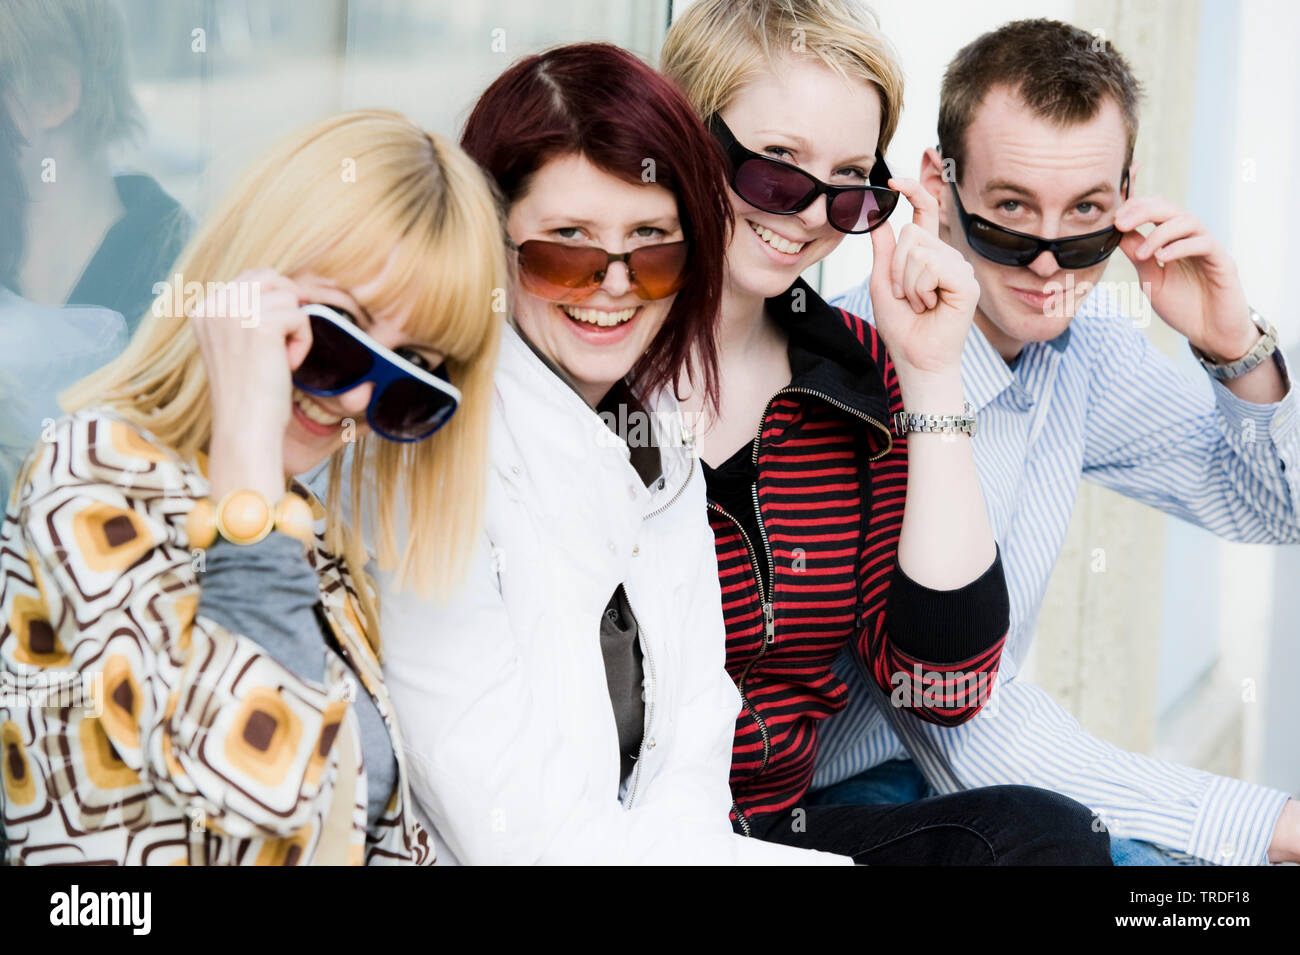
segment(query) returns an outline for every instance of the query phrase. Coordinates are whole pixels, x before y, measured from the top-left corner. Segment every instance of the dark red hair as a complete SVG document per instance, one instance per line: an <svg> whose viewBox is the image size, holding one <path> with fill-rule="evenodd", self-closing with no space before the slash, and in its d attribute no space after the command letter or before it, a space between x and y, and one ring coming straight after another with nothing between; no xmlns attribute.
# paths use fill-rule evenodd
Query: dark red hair
<svg viewBox="0 0 1300 955"><path fill-rule="evenodd" d="M577 154L617 178L641 185L645 159L654 160L655 182L675 195L684 235L691 245L686 278L660 331L628 374L629 383L642 396L659 387L675 387L685 373L702 390L707 403L716 408L718 397L716 329L720 312L725 252L732 216L723 160L710 135L683 94L663 76L626 51L607 43L585 43L562 46L518 61L496 79L480 97L466 123L460 144L495 181L508 206L525 194L533 175L552 158Z"/></svg>

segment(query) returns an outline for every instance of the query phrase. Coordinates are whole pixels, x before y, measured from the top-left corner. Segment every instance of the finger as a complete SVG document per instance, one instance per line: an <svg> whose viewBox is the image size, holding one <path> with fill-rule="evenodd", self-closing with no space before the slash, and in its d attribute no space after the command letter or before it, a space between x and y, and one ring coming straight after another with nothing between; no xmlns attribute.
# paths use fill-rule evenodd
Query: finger
<svg viewBox="0 0 1300 955"><path fill-rule="evenodd" d="M1180 259L1207 256L1213 252L1215 241L1213 237L1207 233L1202 233L1170 243L1157 251L1154 260L1157 264L1167 264Z"/></svg>
<svg viewBox="0 0 1300 955"><path fill-rule="evenodd" d="M890 275L894 297L903 298L905 293L904 277L907 262L913 250L927 233L914 224L909 224L904 226L899 235L898 242L893 254Z"/></svg>
<svg viewBox="0 0 1300 955"><path fill-rule="evenodd" d="M1120 231L1128 232L1148 223L1158 225L1180 214L1183 210L1173 202L1158 196L1147 196L1131 199L1123 203L1117 211L1115 225Z"/></svg>
<svg viewBox="0 0 1300 955"><path fill-rule="evenodd" d="M298 311L299 320L290 325L286 342L286 349L289 367L291 371L296 370L302 363L310 351L312 343L312 338L310 318L304 312Z"/></svg>
<svg viewBox="0 0 1300 955"><path fill-rule="evenodd" d="M1197 217L1189 213L1182 213L1158 226L1148 234L1137 250L1137 256L1141 259L1147 258L1171 242L1192 236L1204 230Z"/></svg>
<svg viewBox="0 0 1300 955"><path fill-rule="evenodd" d="M888 183L890 187L901 193L913 207L913 224L931 234L937 235L938 227L938 201L917 180L902 178L891 178Z"/></svg>
<svg viewBox="0 0 1300 955"><path fill-rule="evenodd" d="M892 294L891 281L891 273L893 257L897 243L893 228L887 221L868 234L871 238L873 254L872 269L869 284L871 292L877 295Z"/></svg>
<svg viewBox="0 0 1300 955"><path fill-rule="evenodd" d="M1155 284L1161 273L1160 267L1151 259L1139 259L1136 252L1145 239L1139 232L1129 232L1122 237L1119 248L1126 255L1136 268L1140 281Z"/></svg>
<svg viewBox="0 0 1300 955"><path fill-rule="evenodd" d="M933 292L938 284L937 270L934 266L932 255L925 249L916 247L908 258L903 279L903 283L908 299L913 305L914 310L925 311L932 306Z"/></svg>

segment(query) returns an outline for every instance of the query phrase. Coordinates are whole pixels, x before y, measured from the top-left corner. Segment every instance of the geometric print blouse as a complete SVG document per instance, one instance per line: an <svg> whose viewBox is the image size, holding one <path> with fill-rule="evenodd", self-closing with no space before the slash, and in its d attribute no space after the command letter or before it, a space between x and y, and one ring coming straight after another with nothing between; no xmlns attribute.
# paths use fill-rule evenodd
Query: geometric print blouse
<svg viewBox="0 0 1300 955"><path fill-rule="evenodd" d="M399 729L359 612L354 581L341 559L324 549L321 504L300 484L292 488L312 505L319 531L307 558L318 575L321 603L347 663L321 645L327 673L323 684L299 678L248 639L196 614L203 552L190 546L184 527L189 510L209 493L205 472L117 415L101 409L83 411L56 421L28 459L12 491L0 534L0 800L9 864L222 864L227 865L430 864L434 844L413 817ZM399 773L390 803L372 828L367 829L365 768L357 719L350 702L362 691L370 693L389 731Z"/></svg>

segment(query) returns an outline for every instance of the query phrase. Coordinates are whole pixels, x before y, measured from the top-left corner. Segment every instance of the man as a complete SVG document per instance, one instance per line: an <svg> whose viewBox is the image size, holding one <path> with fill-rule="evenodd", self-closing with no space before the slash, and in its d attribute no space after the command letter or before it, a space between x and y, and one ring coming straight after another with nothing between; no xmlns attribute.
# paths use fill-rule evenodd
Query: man
<svg viewBox="0 0 1300 955"><path fill-rule="evenodd" d="M980 305L963 356L963 385L979 421L975 454L995 533L1001 545L1011 598L1012 624L991 716L950 730L901 719L846 666L841 672L851 683L850 706L826 728L816 782L822 802L889 801L987 784L1028 783L1054 789L1093 808L1110 827L1116 863L1172 862L1156 845L1214 864L1300 861L1300 807L1287 794L1120 750L1087 734L1045 692L1015 675L1030 645L1034 622L1083 477L1237 541L1300 542L1300 420L1284 362L1268 325L1249 308L1232 259L1196 217L1161 198L1137 196L1132 168L1139 85L1115 48L1076 28L1050 20L1017 21L983 36L959 52L946 73L941 96L938 148L925 151L921 179L940 204L940 236L965 255L981 285ZM1116 245L1134 264L1155 314L1186 338L1207 368L1208 381L1188 378L1149 343L1111 293L1094 287ZM866 283L835 303L866 317L871 309Z"/></svg>

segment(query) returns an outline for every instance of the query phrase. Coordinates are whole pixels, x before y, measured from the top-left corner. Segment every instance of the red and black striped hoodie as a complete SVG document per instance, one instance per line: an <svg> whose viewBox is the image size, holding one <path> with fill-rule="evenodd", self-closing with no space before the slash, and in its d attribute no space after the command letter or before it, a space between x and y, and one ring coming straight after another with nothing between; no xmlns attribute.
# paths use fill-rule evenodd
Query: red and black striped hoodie
<svg viewBox="0 0 1300 955"><path fill-rule="evenodd" d="M1000 556L979 579L956 591L934 591L908 579L897 565L897 550L906 491L907 447L888 424L902 405L895 369L872 325L829 305L801 281L766 306L788 335L792 381L771 397L755 439L716 468L705 466L710 520L715 536L727 633L727 669L742 693L731 771L735 823L745 832L751 817L790 808L802 799L813 776L819 721L844 707L848 689L832 671L832 662L849 645L891 703L932 722L954 726L974 716L988 695L1009 625L1009 605Z"/></svg>

